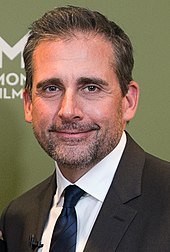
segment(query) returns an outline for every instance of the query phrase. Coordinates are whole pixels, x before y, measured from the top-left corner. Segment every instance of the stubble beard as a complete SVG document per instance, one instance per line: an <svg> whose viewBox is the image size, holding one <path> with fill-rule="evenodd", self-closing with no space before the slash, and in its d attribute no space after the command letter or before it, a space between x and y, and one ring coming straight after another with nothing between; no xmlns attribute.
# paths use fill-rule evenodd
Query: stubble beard
<svg viewBox="0 0 170 252"><path fill-rule="evenodd" d="M67 169L86 169L88 170L103 159L106 156L116 147L121 137L123 131L123 127L120 115L118 115L117 119L112 127L112 133L108 128L104 134L100 134L101 128L97 125L91 127L95 129L92 139L78 140L67 143L62 142L58 140L55 136L55 132L56 126L54 125L50 126L48 130L44 130L45 128L43 122L37 130L35 126L33 126L33 130L36 138L42 148L46 151L49 156L55 160L60 168ZM71 123L66 127L73 128L82 128L87 126L79 125L79 123L74 123L74 127ZM53 129L52 131L49 129Z"/></svg>

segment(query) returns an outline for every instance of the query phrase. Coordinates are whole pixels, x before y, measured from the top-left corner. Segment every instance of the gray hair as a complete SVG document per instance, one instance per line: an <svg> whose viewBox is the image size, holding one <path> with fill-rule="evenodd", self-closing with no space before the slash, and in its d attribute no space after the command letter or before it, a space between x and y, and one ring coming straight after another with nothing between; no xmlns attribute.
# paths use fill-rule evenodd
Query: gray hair
<svg viewBox="0 0 170 252"><path fill-rule="evenodd" d="M73 36L75 32L83 32L87 33L91 32L103 36L112 43L114 52L113 61L114 63L115 61L114 70L118 78L123 97L125 96L128 90L128 86L132 78L132 71L134 63L133 54L133 49L130 40L123 30L115 23L113 21L109 21L105 16L100 13L96 11L92 11L84 8L72 6L65 7L56 8L46 13L39 19L33 22L30 28L29 36L23 53L25 65L26 77L26 82L25 89L29 90L30 94L32 90L33 70L33 53L37 45L43 40L47 40L58 38L67 38Z"/></svg>

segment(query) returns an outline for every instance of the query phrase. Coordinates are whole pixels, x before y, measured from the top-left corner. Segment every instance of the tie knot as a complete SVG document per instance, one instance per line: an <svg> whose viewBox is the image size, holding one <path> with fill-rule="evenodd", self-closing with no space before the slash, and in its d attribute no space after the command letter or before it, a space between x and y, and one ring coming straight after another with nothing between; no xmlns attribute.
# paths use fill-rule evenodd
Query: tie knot
<svg viewBox="0 0 170 252"><path fill-rule="evenodd" d="M64 200L64 206L62 207L75 207L75 205L76 205L78 201L85 192L80 188L75 185L71 185L67 187L66 187L65 191Z"/></svg>

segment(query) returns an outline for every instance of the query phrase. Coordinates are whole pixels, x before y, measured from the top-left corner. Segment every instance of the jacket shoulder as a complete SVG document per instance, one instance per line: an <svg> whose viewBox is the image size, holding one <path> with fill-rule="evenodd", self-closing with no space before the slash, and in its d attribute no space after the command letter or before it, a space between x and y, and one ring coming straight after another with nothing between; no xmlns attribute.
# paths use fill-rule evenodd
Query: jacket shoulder
<svg viewBox="0 0 170 252"><path fill-rule="evenodd" d="M46 192L47 188L52 184L53 184L53 181L55 177L54 173L53 175L52 175L32 188L26 192L24 193L20 196L12 201L12 204L17 204L17 205L21 202L30 202L30 201L39 197L41 197L42 194Z"/></svg>
<svg viewBox="0 0 170 252"><path fill-rule="evenodd" d="M152 182L152 185L154 181L155 181L157 185L161 184L161 186L165 185L170 185L170 162L163 160L148 153L146 153L146 155L144 167L144 173L146 173L148 177L154 179Z"/></svg>
<svg viewBox="0 0 170 252"><path fill-rule="evenodd" d="M20 196L9 203L9 204L2 213L0 226L2 227L2 224L7 215L9 217L16 216L25 216L29 213L30 215L31 213L44 198L51 194L53 195L49 196L52 198L54 194L56 189L56 185L55 181L56 181L55 177L55 173L28 191L24 193Z"/></svg>

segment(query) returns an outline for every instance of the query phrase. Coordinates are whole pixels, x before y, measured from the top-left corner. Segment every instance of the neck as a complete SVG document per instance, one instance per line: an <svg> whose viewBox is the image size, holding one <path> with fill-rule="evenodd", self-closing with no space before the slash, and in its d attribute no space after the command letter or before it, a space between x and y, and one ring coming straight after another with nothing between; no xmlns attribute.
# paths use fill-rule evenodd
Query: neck
<svg viewBox="0 0 170 252"><path fill-rule="evenodd" d="M77 181L91 169L93 167L84 168L86 167L82 168L75 168L68 166L70 167L62 166L60 164L59 168L63 176L72 183L75 183Z"/></svg>

